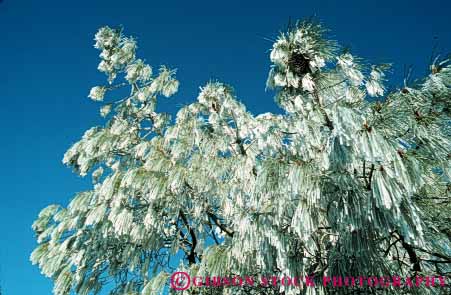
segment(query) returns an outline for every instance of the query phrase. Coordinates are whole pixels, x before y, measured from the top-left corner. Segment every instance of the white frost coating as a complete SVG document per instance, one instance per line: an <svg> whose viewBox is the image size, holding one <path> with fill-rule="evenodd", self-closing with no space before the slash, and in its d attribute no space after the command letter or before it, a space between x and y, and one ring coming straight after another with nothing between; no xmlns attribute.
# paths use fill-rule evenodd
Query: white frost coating
<svg viewBox="0 0 451 295"><path fill-rule="evenodd" d="M306 22L297 24L278 37L270 52L271 67L267 82L276 91L275 100L283 112L253 115L237 97L231 86L215 81L201 87L197 100L180 108L174 120L160 111L159 102L165 97L174 95L179 87L174 70L161 66L154 74L150 65L135 57L137 45L134 39L125 37L120 29L102 28L95 36L95 47L101 51L99 70L105 73L110 85L94 87L89 96L96 101L104 100L105 93L124 87L128 89L107 96L113 100L99 105L106 124L91 128L65 153L63 162L81 175L91 174L95 183L90 190L76 194L67 207L52 205L43 209L32 226L39 243L29 259L54 281L54 294L89 294L98 292L106 281L120 294L159 294L173 271L186 271L192 276L213 273L223 275L332 276L352 271L357 274L383 275L387 273L413 275L414 261L409 245L420 259L422 273L439 275L433 261L442 261L449 253L449 200L450 158L449 107L451 68L445 63L433 62L431 74L417 87L408 87L386 94L383 86L385 65L366 67L351 53L340 54L335 42L324 39L324 30L317 24ZM272 293L298 294L296 288L277 285ZM241 294L242 289L232 287L212 290L217 294ZM320 287L306 289L306 294L328 294L335 291ZM270 289L256 288L245 294L266 294ZM419 294L434 295L434 288L419 288ZM388 95L379 102L368 101L367 96ZM211 294L212 288L197 288L199 295ZM445 273L446 263L437 263ZM393 295L405 291L394 288ZM179 294L190 294L191 289Z"/></svg>

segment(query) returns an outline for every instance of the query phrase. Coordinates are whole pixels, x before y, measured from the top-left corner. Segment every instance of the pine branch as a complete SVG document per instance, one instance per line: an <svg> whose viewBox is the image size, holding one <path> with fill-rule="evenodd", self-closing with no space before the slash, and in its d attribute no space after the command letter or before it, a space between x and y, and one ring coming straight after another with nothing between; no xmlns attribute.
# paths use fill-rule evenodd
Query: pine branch
<svg viewBox="0 0 451 295"><path fill-rule="evenodd" d="M322 106L320 100L319 95L317 91L318 90L314 90L313 95L316 101L320 111L324 117L324 118L326 122L326 126L332 131L334 129L333 122L332 122L324 108Z"/></svg>
<svg viewBox="0 0 451 295"><path fill-rule="evenodd" d="M180 217L181 217L184 224L190 234L191 238L191 249L187 257L189 264L191 265L196 263L196 254L195 249L197 245L197 240L195 232L189 224L187 219L184 213L180 209L179 213Z"/></svg>
<svg viewBox="0 0 451 295"><path fill-rule="evenodd" d="M221 223L218 217L214 214L210 212L207 212L208 215L218 227L228 235L231 237L233 237L234 233L235 232L231 230Z"/></svg>
<svg viewBox="0 0 451 295"><path fill-rule="evenodd" d="M403 247L406 251L409 257L409 259L412 265L412 270L415 271L421 272L421 267L420 263L421 259L419 258L418 257L414 249L414 247L407 243L402 235L399 234L399 237L401 241L401 243Z"/></svg>

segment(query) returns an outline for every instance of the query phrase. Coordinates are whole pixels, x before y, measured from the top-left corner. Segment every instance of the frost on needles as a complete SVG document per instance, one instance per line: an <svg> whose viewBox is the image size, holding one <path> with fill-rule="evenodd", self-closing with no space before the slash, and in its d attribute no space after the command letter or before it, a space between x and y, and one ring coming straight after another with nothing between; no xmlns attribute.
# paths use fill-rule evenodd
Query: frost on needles
<svg viewBox="0 0 451 295"><path fill-rule="evenodd" d="M275 90L275 101L283 110L283 114L266 113L255 116L236 97L231 87L217 81L203 86L196 101L178 110L175 120L155 110L158 101L177 92L179 83L175 78L175 71L163 66L156 70L135 55L137 41L123 35L122 30L102 27L95 36L95 48L101 51L98 70L106 74L108 83L93 87L88 96L100 104L100 113L105 119L105 125L91 128L66 152L63 162L83 176L91 173L94 184L91 190L76 194L67 207L52 205L42 210L33 226L39 244L30 257L33 263L38 264L43 274L54 279L54 294L97 294L102 290L109 294L156 294L175 291L167 288L169 276L176 271L185 271L192 276L275 275L321 277L326 276L451 275L450 139L451 69L447 60L433 62L430 74L418 83L388 93L384 86L386 65L365 66L359 59L326 38L324 29L316 23L300 22L278 37L270 52L271 66L266 86ZM339 294L350 289L328 289L319 282L316 288L285 286L262 288L192 288L177 294ZM413 289L389 289L390 294L439 294L440 289L420 287ZM119 99L106 101L118 88L129 88L129 94Z"/></svg>

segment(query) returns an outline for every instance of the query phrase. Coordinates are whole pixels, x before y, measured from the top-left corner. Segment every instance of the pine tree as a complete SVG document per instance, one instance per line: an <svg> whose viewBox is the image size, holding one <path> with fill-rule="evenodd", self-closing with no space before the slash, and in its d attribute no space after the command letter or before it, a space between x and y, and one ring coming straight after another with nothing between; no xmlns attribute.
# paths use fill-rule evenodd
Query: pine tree
<svg viewBox="0 0 451 295"><path fill-rule="evenodd" d="M32 263L39 265L44 275L54 279L54 294L95 294L105 289L110 294L158 294L164 290L173 271L184 271L193 276L271 275L314 278L316 287L274 286L245 287L191 288L178 294L377 294L442 294L444 288L394 288L336 288L322 283L325 276L444 276L451 277L450 135L451 69L447 61L434 60L429 75L419 82L388 92L383 85L389 65L368 66L332 41L325 38L325 31L321 25L310 21L297 23L276 39L270 54L272 65L266 85L275 91L275 101L283 110L283 114L266 113L255 116L237 99L231 86L214 81L202 87L197 101L179 109L174 120L156 109L159 99L173 95L178 88L175 71L163 66L154 74L150 65L135 56L136 42L117 29L101 28L95 36L95 47L101 51L98 69L108 76L108 84L93 87L88 97L102 104L99 112L105 119L105 125L91 128L66 153L63 161L83 177L91 172L94 184L91 190L76 194L67 207L52 205L42 210L33 226L39 244L31 256ZM106 103L103 97L119 88L129 88L129 96Z"/></svg>

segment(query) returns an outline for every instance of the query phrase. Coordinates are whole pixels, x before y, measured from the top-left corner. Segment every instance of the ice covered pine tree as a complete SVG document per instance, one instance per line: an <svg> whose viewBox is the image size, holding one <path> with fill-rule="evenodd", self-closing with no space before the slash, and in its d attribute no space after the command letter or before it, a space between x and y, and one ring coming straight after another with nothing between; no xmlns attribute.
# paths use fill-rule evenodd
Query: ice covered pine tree
<svg viewBox="0 0 451 295"><path fill-rule="evenodd" d="M318 23L300 22L277 38L270 52L271 66L267 86L275 90L275 101L283 110L282 114L264 113L254 117L237 98L231 87L219 82L210 82L202 88L196 101L178 110L175 120L156 109L160 96L169 97L179 89L174 71L163 66L153 73L151 66L135 56L136 42L118 30L103 26L95 36L95 47L101 51L99 69L108 76L108 83L92 88L90 98L101 103L100 113L106 120L105 125L91 128L66 153L63 161L82 176L92 173L94 184L92 190L76 194L67 207L52 205L42 210L33 226L39 244L30 257L33 263L38 264L43 274L54 279L54 294L158 294L162 292L186 294L352 294L353 288L336 288L320 283L323 276L401 276L430 275L451 277L450 139L451 69L447 60L434 62L427 77L418 83L387 92L383 85L387 65L365 66L355 57L332 41L326 39L324 30ZM291 285L201 288L192 286L183 292L168 288L170 274L182 270L193 276L262 276L314 277L316 287ZM416 288L370 288L359 294L386 292L390 294L440 294L444 289L423 286ZM123 87L131 89L125 97L106 103L103 96Z"/></svg>

